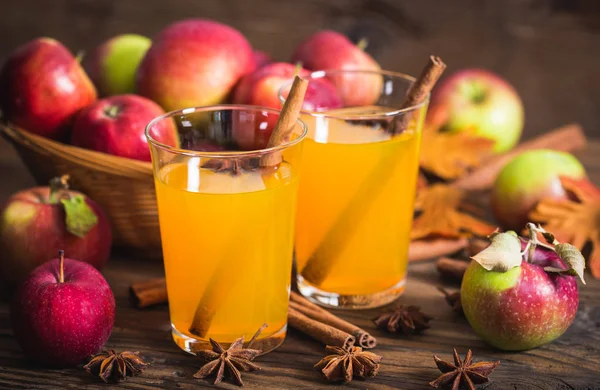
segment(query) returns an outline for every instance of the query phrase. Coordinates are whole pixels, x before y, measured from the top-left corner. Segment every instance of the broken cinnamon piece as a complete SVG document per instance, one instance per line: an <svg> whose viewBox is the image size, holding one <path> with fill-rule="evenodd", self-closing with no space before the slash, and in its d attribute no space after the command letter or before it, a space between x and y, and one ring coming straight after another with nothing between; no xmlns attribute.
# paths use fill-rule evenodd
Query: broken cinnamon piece
<svg viewBox="0 0 600 390"><path fill-rule="evenodd" d="M467 268L470 264L470 262L458 259L448 258L450 257L442 257L436 261L436 267L441 276L446 279L459 282L462 281L463 276Z"/></svg>
<svg viewBox="0 0 600 390"><path fill-rule="evenodd" d="M143 308L158 304L167 303L167 295L166 282L164 278L157 278L135 283L130 286L130 298L133 304L138 308Z"/></svg>
<svg viewBox="0 0 600 390"><path fill-rule="evenodd" d="M474 235L479 236L486 236L492 233L497 227L491 225L464 212L461 209L466 194L463 190L444 184L435 184L419 192L417 195L415 203L415 210L422 212L414 221L411 236L412 240L436 237L452 238L467 237Z"/></svg>
<svg viewBox="0 0 600 390"><path fill-rule="evenodd" d="M495 179L502 168L515 157L523 152L538 149L551 149L559 151L571 152L583 148L586 144L587 140L580 125L576 124L570 124L560 128L550 131L534 139L521 143L509 152L491 157L483 162L482 166L452 183L453 186L467 190L475 190L479 191L491 188Z"/></svg>
<svg viewBox="0 0 600 390"><path fill-rule="evenodd" d="M543 199L529 215L530 220L543 224L544 229L552 232L560 242L570 243L581 251L587 243L591 243L591 251L588 257L588 267L595 278L600 279L600 189L596 187L586 179L573 179L565 177L560 177L561 183L563 187L574 200L566 199Z"/></svg>
<svg viewBox="0 0 600 390"><path fill-rule="evenodd" d="M341 330L354 336L358 345L364 348L374 348L377 342L376 339L367 332L359 327L347 321L340 318L323 308L311 302L298 293L292 291L290 295L290 306L299 312L313 319Z"/></svg>
<svg viewBox="0 0 600 390"><path fill-rule="evenodd" d="M477 254L489 246L490 242L490 240L486 238L484 238L474 237L469 240L469 243L467 247L467 252L469 257L471 257Z"/></svg>
<svg viewBox="0 0 600 390"><path fill-rule="evenodd" d="M435 238L437 239L416 240L411 242L409 248L408 258L410 262L420 261L433 259L442 256L453 254L467 247L468 243L468 239L462 238L455 239Z"/></svg>
<svg viewBox="0 0 600 390"><path fill-rule="evenodd" d="M334 327L308 317L290 306L288 310L288 325L322 343L326 345L348 348L353 347L356 341L354 336L348 333Z"/></svg>

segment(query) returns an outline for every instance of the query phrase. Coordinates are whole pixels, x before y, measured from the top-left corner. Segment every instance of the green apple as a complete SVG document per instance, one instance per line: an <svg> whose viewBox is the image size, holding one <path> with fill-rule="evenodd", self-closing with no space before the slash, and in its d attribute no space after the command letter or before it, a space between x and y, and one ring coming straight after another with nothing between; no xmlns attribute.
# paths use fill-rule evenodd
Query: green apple
<svg viewBox="0 0 600 390"><path fill-rule="evenodd" d="M517 144L522 132L524 119L523 104L517 92L508 82L492 72L480 69L464 69L441 81L432 94L427 117L428 124L434 127L453 132L466 131L471 131L475 134L495 141L494 152L499 153L509 150Z"/></svg>
<svg viewBox="0 0 600 390"><path fill-rule="evenodd" d="M563 198L567 196L560 182L560 176L564 176L579 179L587 177L584 168L580 162L571 154L552 150L541 149L522 153L509 162L500 172L494 183L491 196L491 204L493 213L498 222L505 228L520 231L528 220L528 215L542 198L550 197L555 198Z"/></svg>
<svg viewBox="0 0 600 390"><path fill-rule="evenodd" d="M96 86L101 96L107 96L133 93L135 89L135 77L138 66L144 56L151 45L151 40L146 37L134 34L122 34L114 37L97 47L89 56L85 56L83 63L85 69Z"/></svg>

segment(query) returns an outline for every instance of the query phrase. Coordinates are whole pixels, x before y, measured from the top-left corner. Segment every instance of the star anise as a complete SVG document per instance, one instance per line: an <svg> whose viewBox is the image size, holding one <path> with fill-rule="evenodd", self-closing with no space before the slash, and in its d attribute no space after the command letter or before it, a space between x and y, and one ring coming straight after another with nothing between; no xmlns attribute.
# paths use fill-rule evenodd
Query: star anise
<svg viewBox="0 0 600 390"><path fill-rule="evenodd" d="M352 346L346 349L334 346L326 346L326 351L331 354L326 356L315 365L314 368L320 370L327 381L343 381L343 383L349 383L354 377L365 378L371 378L377 375L382 357L370 352L363 351L361 347Z"/></svg>
<svg viewBox="0 0 600 390"><path fill-rule="evenodd" d="M434 355L434 359L437 366L443 374L435 380L429 383L433 388L450 388L454 390L464 389L475 390L475 385L485 383L489 381L488 376L500 363L499 361L493 362L484 362L472 363L472 352L470 349L462 363L456 349L454 349L454 364L442 360Z"/></svg>
<svg viewBox="0 0 600 390"><path fill-rule="evenodd" d="M460 291L456 291L452 293L450 293L442 287L438 287L438 290L444 294L445 298L446 301L453 311L460 314L464 314L461 302L460 293Z"/></svg>
<svg viewBox="0 0 600 390"><path fill-rule="evenodd" d="M435 184L418 191L415 203L415 209L421 213L414 219L411 235L412 240L443 237L448 238L470 237L471 235L482 236L488 236L497 228L465 212L469 211L476 214L482 214L481 210L474 205L466 202L467 193L459 188L444 184Z"/></svg>
<svg viewBox="0 0 600 390"><path fill-rule="evenodd" d="M591 271L593 276L600 279L600 189L587 180L577 180L561 176L561 183L564 188L574 200L556 199L547 198L539 202L534 210L528 215L532 221L540 222L546 230L553 232L559 241L570 243L581 251L587 243L591 243L591 252L588 258L588 267Z"/></svg>
<svg viewBox="0 0 600 390"><path fill-rule="evenodd" d="M140 374L149 364L142 360L139 356L139 352L133 352L125 351L117 353L113 350L104 350L93 356L89 362L83 368L92 375L100 377L105 383L112 382L116 383L122 380L125 380L127 376L134 376Z"/></svg>
<svg viewBox="0 0 600 390"><path fill-rule="evenodd" d="M406 334L419 333L429 328L428 322L434 318L420 311L420 307L411 305L406 307L401 305L394 310L383 314L372 320L379 327L391 333L402 333Z"/></svg>
<svg viewBox="0 0 600 390"><path fill-rule="evenodd" d="M216 376L214 384L220 383L226 375L238 386L243 386L243 382L241 378L241 371L247 372L251 371L260 370L259 366L251 361L263 351L253 349L243 348L244 337L240 337L232 343L228 349L226 350L217 342L211 338L210 340L213 350L202 350L197 353L206 363L194 375L195 378L205 378L213 374Z"/></svg>

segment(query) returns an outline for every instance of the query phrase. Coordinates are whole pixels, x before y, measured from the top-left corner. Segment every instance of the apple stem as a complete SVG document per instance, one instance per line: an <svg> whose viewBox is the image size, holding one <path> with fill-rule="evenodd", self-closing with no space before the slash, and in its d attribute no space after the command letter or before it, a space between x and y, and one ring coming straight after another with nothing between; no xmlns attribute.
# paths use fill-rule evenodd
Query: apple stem
<svg viewBox="0 0 600 390"><path fill-rule="evenodd" d="M359 50L364 51L367 47L369 43L369 42L368 38L364 37L358 41L356 45Z"/></svg>
<svg viewBox="0 0 600 390"><path fill-rule="evenodd" d="M58 251L59 257L59 283L64 283L64 250L60 250Z"/></svg>
<svg viewBox="0 0 600 390"><path fill-rule="evenodd" d="M69 175L62 175L62 176L54 178L50 180L50 189L49 204L56 204L59 199L59 195L64 191L69 189L68 179L69 181Z"/></svg>

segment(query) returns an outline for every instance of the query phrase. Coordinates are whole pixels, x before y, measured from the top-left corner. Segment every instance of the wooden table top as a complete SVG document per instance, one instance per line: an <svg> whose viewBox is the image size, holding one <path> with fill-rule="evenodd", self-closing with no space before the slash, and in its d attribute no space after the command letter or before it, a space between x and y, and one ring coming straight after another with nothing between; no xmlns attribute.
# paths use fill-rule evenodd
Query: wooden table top
<svg viewBox="0 0 600 390"><path fill-rule="evenodd" d="M463 357L469 348L473 350L475 361L501 360L501 365L490 375L491 383L479 387L489 389L600 389L600 282L587 274L587 285L580 289L580 307L575 321L566 333L553 343L525 352L511 353L494 350L478 338L465 319L453 313L435 286L444 285L435 271L433 262L410 265L407 289L398 302L422 306L423 311L434 316L430 329L419 335L407 336L387 334L374 328L371 319L385 309L341 313L341 316L366 329L378 338L378 346L372 351L384 357L378 376L368 381L355 380L346 387L355 388L384 389L390 388L423 389L440 374L432 359L433 354L449 360L455 347ZM107 347L117 350L138 351L151 365L141 376L129 378L117 386L126 389L140 389L214 387L208 380L198 380L191 377L201 365L197 359L181 351L171 340L168 309L166 305L140 310L131 307L128 298L128 288L131 283L162 275L162 264L115 254L104 272L115 294L117 305L116 321ZM243 374L246 388L342 388L323 381L313 365L325 355L321 344L291 329L283 345L273 352L257 358L256 362L262 366L262 371ZM93 389L107 387L81 369L39 369L24 359L12 335L7 303L0 303L0 388L64 388ZM10 147L0 140L0 205L13 191L33 185L33 181ZM586 150L577 153L595 184L600 184L600 141L593 141ZM226 382L218 388L238 388ZM448 284L449 289L459 288Z"/></svg>

